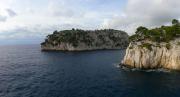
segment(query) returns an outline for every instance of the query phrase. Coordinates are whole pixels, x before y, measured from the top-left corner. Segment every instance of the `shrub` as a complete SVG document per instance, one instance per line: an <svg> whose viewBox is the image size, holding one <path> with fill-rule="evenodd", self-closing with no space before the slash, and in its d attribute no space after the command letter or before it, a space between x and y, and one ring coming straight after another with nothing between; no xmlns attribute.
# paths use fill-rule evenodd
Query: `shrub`
<svg viewBox="0 0 180 97"><path fill-rule="evenodd" d="M161 26L160 28L156 28L148 30L147 28L141 26L137 28L137 30L134 35L130 36L129 40L132 41L136 41L143 40L147 39L155 42L168 42L172 40L176 37L179 37L180 35L180 24L178 20L174 19L172 22L173 25L171 26Z"/></svg>
<svg viewBox="0 0 180 97"><path fill-rule="evenodd" d="M167 49L170 49L171 47L170 43L167 43L166 46Z"/></svg>
<svg viewBox="0 0 180 97"><path fill-rule="evenodd" d="M177 45L180 45L180 42L178 42Z"/></svg>
<svg viewBox="0 0 180 97"><path fill-rule="evenodd" d="M140 46L144 48L145 48L151 51L152 49L152 47L153 45L149 43L145 43Z"/></svg>
<svg viewBox="0 0 180 97"><path fill-rule="evenodd" d="M133 46L130 46L129 49L133 49Z"/></svg>
<svg viewBox="0 0 180 97"><path fill-rule="evenodd" d="M178 25L179 23L180 22L176 19L173 19L172 22L173 25Z"/></svg>
<svg viewBox="0 0 180 97"><path fill-rule="evenodd" d="M139 35L135 34L129 37L129 39L130 41L134 41L138 39L138 36Z"/></svg>

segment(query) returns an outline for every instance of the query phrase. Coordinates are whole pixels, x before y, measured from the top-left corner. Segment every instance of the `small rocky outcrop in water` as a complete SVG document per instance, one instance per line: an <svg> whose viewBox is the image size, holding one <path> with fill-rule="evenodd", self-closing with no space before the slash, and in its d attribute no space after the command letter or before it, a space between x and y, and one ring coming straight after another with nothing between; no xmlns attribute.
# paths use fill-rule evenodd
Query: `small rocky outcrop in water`
<svg viewBox="0 0 180 97"><path fill-rule="evenodd" d="M113 29L97 30L93 31L89 30L85 31L86 30L73 29L72 30L56 31L52 34L47 36L47 37L45 40L45 42L41 43L41 46L42 50L54 50L71 51L76 51L89 50L106 49L119 49L126 48L128 45L128 37L127 33L123 32L124 31L112 30Z"/></svg>
<svg viewBox="0 0 180 97"><path fill-rule="evenodd" d="M180 25L179 21L174 19L172 23L174 24L171 26L162 26L162 27L149 30L147 28L143 27L139 27L136 32L136 34L130 37L130 41L131 41L127 49L126 48L126 53L124 58L122 62L122 66L130 67L130 68L149 69L157 69L161 68L168 69L180 70Z"/></svg>

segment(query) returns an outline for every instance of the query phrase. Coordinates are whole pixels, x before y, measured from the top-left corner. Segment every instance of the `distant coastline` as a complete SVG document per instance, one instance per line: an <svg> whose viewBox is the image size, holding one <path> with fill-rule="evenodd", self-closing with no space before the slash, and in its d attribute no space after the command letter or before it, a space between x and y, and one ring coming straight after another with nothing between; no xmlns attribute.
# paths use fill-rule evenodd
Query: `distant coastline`
<svg viewBox="0 0 180 97"><path fill-rule="evenodd" d="M88 30L72 29L72 30L54 31L53 34L47 36L47 37L45 40L45 42L41 43L41 47L42 51L86 51L95 50L112 49L123 49L127 47L129 42L128 37L129 37L127 33L123 31L115 30L111 29L99 30Z"/></svg>

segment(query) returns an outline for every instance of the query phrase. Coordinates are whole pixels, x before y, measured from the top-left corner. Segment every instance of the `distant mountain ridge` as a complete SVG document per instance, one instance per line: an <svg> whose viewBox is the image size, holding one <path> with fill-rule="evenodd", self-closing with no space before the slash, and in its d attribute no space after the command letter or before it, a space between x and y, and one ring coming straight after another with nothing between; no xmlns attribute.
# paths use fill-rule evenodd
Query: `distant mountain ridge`
<svg viewBox="0 0 180 97"><path fill-rule="evenodd" d="M54 31L54 33L50 35L49 34L43 43L41 43L41 46L42 50L53 50L70 51L75 51L90 50L107 49L120 49L125 48L127 47L129 42L128 37L129 37L127 33L123 31L115 30L111 29L97 30L88 30L72 29L72 30Z"/></svg>

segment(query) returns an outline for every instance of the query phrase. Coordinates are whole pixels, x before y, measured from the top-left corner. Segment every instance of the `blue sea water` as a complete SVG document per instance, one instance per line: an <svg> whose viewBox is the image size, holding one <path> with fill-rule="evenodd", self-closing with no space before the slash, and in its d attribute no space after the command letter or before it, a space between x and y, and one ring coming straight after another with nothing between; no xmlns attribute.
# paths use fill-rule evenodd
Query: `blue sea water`
<svg viewBox="0 0 180 97"><path fill-rule="evenodd" d="M0 46L0 97L180 97L180 73L176 72L164 73L166 72L154 72L132 71L126 71L121 69L116 66L122 59L125 53L125 50L110 50L94 51L72 52L41 52L39 45L20 45L18 46Z"/></svg>

